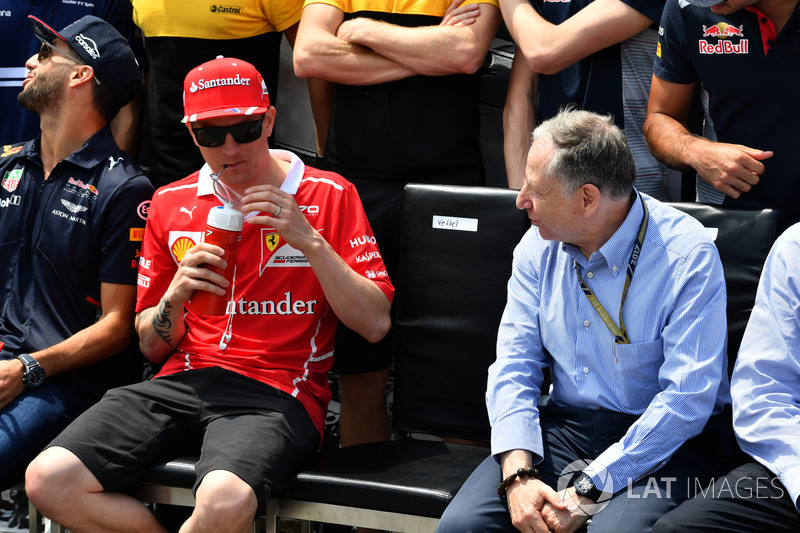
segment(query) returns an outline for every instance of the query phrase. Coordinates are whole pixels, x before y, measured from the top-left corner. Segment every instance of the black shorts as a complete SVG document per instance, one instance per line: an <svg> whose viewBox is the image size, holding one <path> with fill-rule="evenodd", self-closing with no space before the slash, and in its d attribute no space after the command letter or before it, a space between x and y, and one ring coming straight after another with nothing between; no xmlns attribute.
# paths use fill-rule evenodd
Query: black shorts
<svg viewBox="0 0 800 533"><path fill-rule="evenodd" d="M74 421L49 445L63 447L75 454L97 478L106 491L118 491L135 483L148 466L183 456L198 456L194 492L206 474L217 469L233 472L253 488L259 505L258 513L263 515L269 495L301 460L315 451L319 443L319 433L299 400L270 386L228 370L216 367L179 373L111 390L95 405Z"/></svg>

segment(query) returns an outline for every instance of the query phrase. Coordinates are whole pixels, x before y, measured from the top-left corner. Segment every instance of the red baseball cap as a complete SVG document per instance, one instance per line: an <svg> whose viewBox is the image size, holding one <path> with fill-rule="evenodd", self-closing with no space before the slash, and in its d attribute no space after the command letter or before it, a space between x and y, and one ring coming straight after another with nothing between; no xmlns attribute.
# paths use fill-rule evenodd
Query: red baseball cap
<svg viewBox="0 0 800 533"><path fill-rule="evenodd" d="M181 121L185 123L210 118L235 115L252 115L265 113L270 106L268 91L262 77L253 65L243 60L219 56L215 59L202 64L192 69L185 78L183 96L185 117Z"/></svg>

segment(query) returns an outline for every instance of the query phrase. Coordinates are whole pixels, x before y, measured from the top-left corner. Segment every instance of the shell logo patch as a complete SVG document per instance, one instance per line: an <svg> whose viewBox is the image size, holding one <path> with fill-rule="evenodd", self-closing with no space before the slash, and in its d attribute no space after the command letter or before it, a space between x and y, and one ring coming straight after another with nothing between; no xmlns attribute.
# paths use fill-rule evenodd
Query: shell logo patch
<svg viewBox="0 0 800 533"><path fill-rule="evenodd" d="M178 265L180 263L189 249L195 246L202 241L202 232L169 231L169 247L171 255Z"/></svg>

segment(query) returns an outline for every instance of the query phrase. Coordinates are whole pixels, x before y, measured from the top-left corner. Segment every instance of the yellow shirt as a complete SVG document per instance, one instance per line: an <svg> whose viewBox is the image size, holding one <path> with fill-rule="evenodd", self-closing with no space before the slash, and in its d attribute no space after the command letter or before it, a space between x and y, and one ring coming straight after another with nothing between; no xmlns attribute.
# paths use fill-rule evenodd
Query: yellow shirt
<svg viewBox="0 0 800 533"><path fill-rule="evenodd" d="M139 26L146 37L179 37L222 40L248 38L269 32L284 31L299 21L302 9L303 0L236 0L222 4L212 0L132 0L134 22Z"/></svg>

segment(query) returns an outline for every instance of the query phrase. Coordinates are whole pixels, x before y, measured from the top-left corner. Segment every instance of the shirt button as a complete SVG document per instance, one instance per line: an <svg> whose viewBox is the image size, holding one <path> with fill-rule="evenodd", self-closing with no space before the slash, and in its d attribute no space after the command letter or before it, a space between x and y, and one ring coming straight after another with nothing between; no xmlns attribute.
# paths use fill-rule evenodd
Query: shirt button
<svg viewBox="0 0 800 533"><path fill-rule="evenodd" d="M589 368L588 367L584 367L583 369L583 373L586 374L590 373L589 372Z"/></svg>
<svg viewBox="0 0 800 533"><path fill-rule="evenodd" d="M588 272L587 275L588 278L591 279L593 278L593 274L592 272Z"/></svg>
<svg viewBox="0 0 800 533"><path fill-rule="evenodd" d="M619 269L616 265L612 267L612 271L615 272L617 272Z"/></svg>
<svg viewBox="0 0 800 533"><path fill-rule="evenodd" d="M590 323L590 321L589 320L585 320L583 323L583 324L585 327L589 327Z"/></svg>

